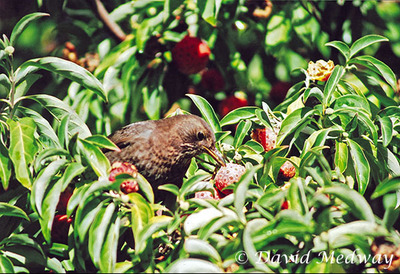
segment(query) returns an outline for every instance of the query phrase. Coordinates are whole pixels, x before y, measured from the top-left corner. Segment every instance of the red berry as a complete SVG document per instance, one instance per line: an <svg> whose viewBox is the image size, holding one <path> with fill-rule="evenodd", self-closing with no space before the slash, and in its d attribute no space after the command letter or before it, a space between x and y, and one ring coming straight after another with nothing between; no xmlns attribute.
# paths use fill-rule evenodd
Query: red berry
<svg viewBox="0 0 400 274"><path fill-rule="evenodd" d="M65 191L60 194L59 202L58 202L56 210L60 213L65 214L66 212L67 205L71 196L72 196L73 192L73 188L69 186L65 189Z"/></svg>
<svg viewBox="0 0 400 274"><path fill-rule="evenodd" d="M218 111L221 117L223 117L231 111L238 108L248 106L248 102L246 98L242 97L237 97L233 95L228 97L227 98L220 102L219 107L219 111Z"/></svg>
<svg viewBox="0 0 400 274"><path fill-rule="evenodd" d="M214 188L213 193L210 191L199 191L195 193L195 198L204 199L210 199L219 200L220 198L218 191L215 189Z"/></svg>
<svg viewBox="0 0 400 274"><path fill-rule="evenodd" d="M126 194L132 193L133 192L137 192L139 190L139 186L137 182L138 181L131 180L127 180L123 182L122 182L120 186L121 191Z"/></svg>
<svg viewBox="0 0 400 274"><path fill-rule="evenodd" d="M64 215L56 214L54 218L52 226L51 235L52 241L55 242L67 244L68 240L68 233L69 227L73 220L66 215Z"/></svg>
<svg viewBox="0 0 400 274"><path fill-rule="evenodd" d="M278 176L284 180L288 180L293 177L294 177L296 172L296 168L294 166L290 161L286 161L281 167L279 171L279 172Z"/></svg>
<svg viewBox="0 0 400 274"><path fill-rule="evenodd" d="M114 162L111 168L112 168L109 175L109 179L111 182L115 181L115 177L118 175L122 174L126 174L130 175L135 178L136 177L138 172L136 167L132 164L126 162L120 163L122 162ZM132 179L128 179L128 180L123 181L120 186L121 191L126 194L133 192L138 192L139 188L138 182Z"/></svg>
<svg viewBox="0 0 400 274"><path fill-rule="evenodd" d="M209 69L202 72L201 85L207 90L213 91L215 92L223 90L225 86L225 82L223 77L221 73L216 69Z"/></svg>
<svg viewBox="0 0 400 274"><path fill-rule="evenodd" d="M289 203L286 199L282 204L281 206L281 210L284 210L289 208Z"/></svg>
<svg viewBox="0 0 400 274"><path fill-rule="evenodd" d="M220 168L217 173L215 179L215 183L218 190L227 195L232 193L234 191L231 189L223 189L229 185L230 185L239 181L241 176L245 173L246 169L244 166L239 165L237 164L229 163L225 166Z"/></svg>
<svg viewBox="0 0 400 274"><path fill-rule="evenodd" d="M258 129L258 128L253 130L251 134L251 138L261 144L266 152L267 152L275 148L276 143L277 135L272 129L265 127L267 128Z"/></svg>
<svg viewBox="0 0 400 274"><path fill-rule="evenodd" d="M209 61L209 57L211 53L210 49L207 44L198 38L186 35L182 40L175 45L171 52L173 60L177 66L178 70L184 74L188 75L197 73L204 69Z"/></svg>
<svg viewBox="0 0 400 274"><path fill-rule="evenodd" d="M283 102L286 96L288 91L291 87L291 84L286 82L278 82L274 84L271 89L269 95L270 98L277 103L279 103Z"/></svg>

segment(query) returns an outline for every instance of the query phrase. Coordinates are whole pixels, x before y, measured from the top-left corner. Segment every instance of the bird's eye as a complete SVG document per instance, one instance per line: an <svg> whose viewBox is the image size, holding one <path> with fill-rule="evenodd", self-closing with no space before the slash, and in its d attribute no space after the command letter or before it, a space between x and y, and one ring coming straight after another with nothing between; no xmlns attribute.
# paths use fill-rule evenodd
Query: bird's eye
<svg viewBox="0 0 400 274"><path fill-rule="evenodd" d="M197 133L197 139L200 141L204 139L205 139L205 137L204 133L200 131L200 132Z"/></svg>

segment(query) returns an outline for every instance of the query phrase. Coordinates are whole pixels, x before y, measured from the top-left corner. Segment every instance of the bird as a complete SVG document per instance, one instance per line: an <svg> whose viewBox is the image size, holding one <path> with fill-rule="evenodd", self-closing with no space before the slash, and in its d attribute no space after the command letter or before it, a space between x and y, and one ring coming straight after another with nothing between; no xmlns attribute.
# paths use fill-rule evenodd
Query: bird
<svg viewBox="0 0 400 274"><path fill-rule="evenodd" d="M143 175L152 186L155 196L156 203L172 197L165 192L158 190L158 186L168 183L172 183L180 187L186 172L189 167L192 158L203 153L209 154L221 167L226 165L221 155L216 148L216 138L209 124L202 118L196 115L190 114L180 114L173 116L157 120L151 120L136 122L124 126L107 137L121 150L110 150L105 152L106 157L109 159L110 163L119 162L125 162L133 164L141 175Z"/></svg>

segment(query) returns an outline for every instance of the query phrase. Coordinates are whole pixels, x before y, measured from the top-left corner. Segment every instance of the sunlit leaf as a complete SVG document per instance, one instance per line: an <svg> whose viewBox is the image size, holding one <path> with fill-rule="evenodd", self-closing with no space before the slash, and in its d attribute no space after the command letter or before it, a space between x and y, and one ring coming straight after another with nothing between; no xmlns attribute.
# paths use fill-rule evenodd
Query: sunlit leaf
<svg viewBox="0 0 400 274"><path fill-rule="evenodd" d="M26 28L30 22L44 16L49 16L49 14L45 13L41 13L37 12L39 13L32 13L25 16L17 22L12 31L10 38L10 45L13 46L15 45L15 42L20 35Z"/></svg>
<svg viewBox="0 0 400 274"><path fill-rule="evenodd" d="M388 193L400 190L400 177L395 177L384 181L377 186L374 192L371 197L373 199L375 199Z"/></svg>
<svg viewBox="0 0 400 274"><path fill-rule="evenodd" d="M7 122L10 128L10 140L9 155L14 165L16 177L21 184L26 188L31 189L32 181L32 176L29 167L33 160L34 155L37 151L38 148L34 136L36 129L36 124L32 118L24 117L18 121L8 120Z"/></svg>
<svg viewBox="0 0 400 274"><path fill-rule="evenodd" d="M352 158L354 163L354 167L358 184L358 189L361 194L364 194L369 183L370 177L370 166L368 161L364 153L362 148L358 143L353 140L349 139L347 139L347 141L349 145L350 150L350 154Z"/></svg>
<svg viewBox="0 0 400 274"><path fill-rule="evenodd" d="M221 126L224 126L237 123L241 120L246 119L251 119L256 117L255 112L256 114L257 107L242 107L240 108L235 109L226 115L225 115L221 121Z"/></svg>
<svg viewBox="0 0 400 274"><path fill-rule="evenodd" d="M210 125L213 131L213 132L217 132L221 131L221 126L216 114L214 110L210 104L202 97L198 95L191 94L187 94L187 95L193 102L198 108L206 122Z"/></svg>
<svg viewBox="0 0 400 274"><path fill-rule="evenodd" d="M371 35L367 35L362 37L354 42L350 48L350 53L349 58L353 57L358 52L372 44L380 42L389 41L388 39L382 36L373 34Z"/></svg>
<svg viewBox="0 0 400 274"><path fill-rule="evenodd" d="M6 147L4 146L2 142L0 142L0 179L2 183L3 190L7 190L9 185L9 181L12 173L12 162Z"/></svg>
<svg viewBox="0 0 400 274"><path fill-rule="evenodd" d="M339 65L336 65L331 74L325 85L323 92L324 96L323 100L323 104L326 108L327 107L331 104L332 100L332 95L334 91L335 91L340 80L343 75L344 71L343 67Z"/></svg>
<svg viewBox="0 0 400 274"><path fill-rule="evenodd" d="M104 210L104 208L97 214L95 219L89 230L88 250L95 265L98 266L100 265L101 256L101 252L103 249L104 242L108 232L109 234L109 229L113 221L113 217L115 217L115 208L116 208L115 204L111 202Z"/></svg>
<svg viewBox="0 0 400 274"><path fill-rule="evenodd" d="M57 57L44 57L42 58L32 59L25 62L21 67L26 67L31 66L41 68L60 75L73 81L78 83L84 87L94 92L101 98L105 101L107 101L107 95L100 81L87 70L84 68L70 61L65 60Z"/></svg>
<svg viewBox="0 0 400 274"><path fill-rule="evenodd" d="M98 147L87 141L80 138L78 143L80 147L80 150L86 159L88 163L99 177L107 177L108 179L108 173L111 167L109 162L105 155L104 155Z"/></svg>
<svg viewBox="0 0 400 274"><path fill-rule="evenodd" d="M192 273L195 271L199 273L220 273L224 271L219 267L217 265L205 260L194 258L180 258L168 266L165 270L166 273Z"/></svg>
<svg viewBox="0 0 400 274"><path fill-rule="evenodd" d="M378 119L380 123L382 135L382 143L384 147L387 147L390 143L393 137L393 124L390 118L386 116L380 117L382 116L378 116Z"/></svg>
<svg viewBox="0 0 400 274"><path fill-rule="evenodd" d="M236 150L242 143L245 137L247 136L252 124L250 120L244 120L246 121L242 121L239 123L235 133L234 142L233 146L234 146Z"/></svg>
<svg viewBox="0 0 400 274"><path fill-rule="evenodd" d="M333 41L326 43L325 46L330 46L335 48L339 50L344 57L345 57L346 61L347 62L350 57L350 49L348 45L341 41Z"/></svg>
<svg viewBox="0 0 400 274"><path fill-rule="evenodd" d="M69 131L71 135L78 133L80 134L79 138L85 138L91 135L90 131L88 127L72 108L64 102L57 98L53 96L45 94L36 94L34 95L29 95L22 98L23 99L30 99L35 101L42 105L46 109L50 112L57 121L61 121L65 116L66 114L70 115L69 120Z"/></svg>
<svg viewBox="0 0 400 274"><path fill-rule="evenodd" d="M348 147L346 143L336 140L335 143L335 156L334 160L335 166L337 166L342 173L346 170L347 166L348 158Z"/></svg>
<svg viewBox="0 0 400 274"><path fill-rule="evenodd" d="M41 171L35 180L32 186L31 202L32 208L36 209L39 216L42 216L42 203L51 181L55 176L64 166L68 161L64 159L60 159L50 163L47 167L41 170ZM61 190L61 185L60 188Z"/></svg>
<svg viewBox="0 0 400 274"><path fill-rule="evenodd" d="M357 61L361 61L361 65L369 67L373 71L377 70L377 71L385 80L391 87L394 90L396 90L396 77L394 73L391 68L381 61L376 58L371 56L366 55L364 56L359 56L351 60L352 63L360 63Z"/></svg>
<svg viewBox="0 0 400 274"><path fill-rule="evenodd" d="M282 123L276 142L277 145L280 145L282 142L287 136L295 131L303 124L311 121L311 116L318 110L311 108L307 107L303 107L305 108L298 109L294 111L283 120Z"/></svg>
<svg viewBox="0 0 400 274"><path fill-rule="evenodd" d="M322 192L327 194L331 194L338 198L348 205L350 212L360 219L365 220L371 222L375 222L375 217L371 208L369 204L361 194L356 191L345 186L334 186L323 189L322 188Z"/></svg>
<svg viewBox="0 0 400 274"><path fill-rule="evenodd" d="M24 219L28 221L30 220L27 214L20 208L16 206L12 205L2 202L0 202L0 217L5 216L11 216Z"/></svg>
<svg viewBox="0 0 400 274"><path fill-rule="evenodd" d="M240 220L245 224L246 220L244 213L243 208L245 204L246 196L248 188L253 179L254 174L258 171L257 170L261 168L260 164L259 166L255 166L248 170L242 175L240 179L236 184L234 195L235 199L234 204L236 211L237 215L238 215Z"/></svg>
<svg viewBox="0 0 400 274"><path fill-rule="evenodd" d="M221 262L221 258L220 255L216 249L211 245L207 242L199 239L193 238L187 238L184 244L184 249L188 254L192 254L204 256L208 257L212 259L217 262Z"/></svg>

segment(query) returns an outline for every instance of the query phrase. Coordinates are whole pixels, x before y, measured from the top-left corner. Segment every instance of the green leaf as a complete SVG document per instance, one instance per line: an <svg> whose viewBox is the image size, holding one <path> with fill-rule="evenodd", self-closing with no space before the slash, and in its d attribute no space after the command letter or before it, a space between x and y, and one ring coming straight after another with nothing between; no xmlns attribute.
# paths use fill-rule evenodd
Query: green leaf
<svg viewBox="0 0 400 274"><path fill-rule="evenodd" d="M332 186L334 187L329 187L321 190L323 193L330 194L334 195L348 205L352 214L360 219L368 221L374 223L375 221L375 217L373 212L369 204L361 194L356 191L345 186Z"/></svg>
<svg viewBox="0 0 400 274"><path fill-rule="evenodd" d="M325 250L330 250L350 245L354 245L354 239L349 236L353 235L357 235L355 236L360 237L365 241L367 241L367 237L387 236L388 234L387 230L383 226L379 225L374 222L359 220L339 225L325 232L321 236L317 236L314 241L315 243L314 251L317 252Z"/></svg>
<svg viewBox="0 0 400 274"><path fill-rule="evenodd" d="M150 203L154 203L154 194L153 189L151 185L144 176L143 177L140 173L136 175L136 180L138 183L139 187L139 191L144 194L144 195Z"/></svg>
<svg viewBox="0 0 400 274"><path fill-rule="evenodd" d="M135 248L136 254L139 254L143 252L146 248L147 244L150 244L152 241L153 235L161 230L166 229L168 226L173 220L173 218L168 216L154 216L150 221L148 225L146 225L142 231L141 230L139 236L135 241Z"/></svg>
<svg viewBox="0 0 400 274"><path fill-rule="evenodd" d="M211 127L213 131L213 132L217 132L221 131L221 126L216 114L209 102L202 97L198 95L191 94L187 94L187 95L194 103L197 106L203 117L206 121Z"/></svg>
<svg viewBox="0 0 400 274"><path fill-rule="evenodd" d="M25 116L31 117L35 122L40 133L39 138L51 143L51 145L56 147L61 148L60 142L59 142L58 138L49 122L41 115L37 112L29 108L26 108L22 106L19 106L19 110L23 112Z"/></svg>
<svg viewBox="0 0 400 274"><path fill-rule="evenodd" d="M342 174L347 168L348 156L348 147L346 143L335 140L335 156L334 160L335 166L337 166L339 169Z"/></svg>
<svg viewBox="0 0 400 274"><path fill-rule="evenodd" d="M84 139L90 142L98 147L105 148L109 150L121 151L120 150L112 141L111 141L106 137L102 135L93 135L88 137Z"/></svg>
<svg viewBox="0 0 400 274"><path fill-rule="evenodd" d="M394 192L400 190L400 177L393 177L395 178L391 178L384 181L377 186L374 192L371 197L373 199L375 199L388 193Z"/></svg>
<svg viewBox="0 0 400 274"><path fill-rule="evenodd" d="M49 14L45 13L32 13L25 16L17 22L12 31L10 38L10 45L13 46L15 45L15 42L20 35L25 29L30 22L44 16L50 16Z"/></svg>
<svg viewBox="0 0 400 274"><path fill-rule="evenodd" d="M6 190L8 189L10 177L11 177L12 169L12 162L6 147L4 146L2 142L0 142L0 181L1 179L3 189Z"/></svg>
<svg viewBox="0 0 400 274"><path fill-rule="evenodd" d="M131 193L127 195L132 204L131 209L131 226L135 241L135 242L139 241L140 234L144 227L149 223L150 219L154 217L154 213L150 205L140 194L136 193Z"/></svg>
<svg viewBox="0 0 400 274"><path fill-rule="evenodd" d="M120 219L118 216L115 221L116 222L111 223L102 248L101 251L99 264L100 272L107 273L114 273L114 271L117 259L118 242L119 238L120 224Z"/></svg>
<svg viewBox="0 0 400 274"><path fill-rule="evenodd" d="M90 199L83 201L83 204L79 206L76 212L74 223L74 231L75 239L79 239L79 242L84 243L86 239L87 232L93 224L96 217L103 208L107 201L105 200L101 201L100 199ZM83 196L75 193L71 197L68 206L68 211L70 211L69 206L73 203L73 199L82 197Z"/></svg>
<svg viewBox="0 0 400 274"><path fill-rule="evenodd" d="M44 198L42 204L42 214L39 220L41 225L43 236L49 244L51 241L51 232L53 221L58 203L60 198L61 193L76 176L83 172L85 168L79 163L74 162L69 164L63 173L63 176L55 182L50 182L46 190Z"/></svg>
<svg viewBox="0 0 400 274"><path fill-rule="evenodd" d="M31 189L32 184L31 173L29 169L29 165L33 162L33 158L38 149L34 135L36 128L36 124L32 118L24 117L18 121L8 120L7 123L10 128L10 141L9 154L12 161L13 162L17 180L26 188Z"/></svg>
<svg viewBox="0 0 400 274"><path fill-rule="evenodd" d="M105 209L100 210L95 219L89 230L88 250L93 262L96 266L100 265L101 256L101 252L104 247L104 242L106 238L107 233L109 232L109 228L113 220L112 220L115 215L115 208L116 208L115 204L111 202Z"/></svg>
<svg viewBox="0 0 400 274"><path fill-rule="evenodd" d="M251 236L252 232L256 231L259 227L265 225L265 221L262 219L254 219L250 221L249 221L243 231L243 247L244 245L245 254L247 257L249 261L257 270L262 270L260 271L268 273L271 272L272 274L272 270L268 268L267 264L261 263L260 265L260 259L257 255L257 250L254 244L254 241ZM240 257L236 258L240 260ZM235 254L237 255L240 251Z"/></svg>
<svg viewBox="0 0 400 274"><path fill-rule="evenodd" d="M353 119L354 117L357 118L357 121L360 121L362 124L369 132L375 145L377 144L378 138L378 134L377 129L370 117L370 113L369 113L361 108L356 108L349 106L344 106L346 107L336 110L335 110L334 114L338 114L340 115L345 114L345 118L347 119L351 117ZM351 124L349 123L349 125L353 125Z"/></svg>
<svg viewBox="0 0 400 274"><path fill-rule="evenodd" d="M281 145L284 139L289 135L295 131L300 128L301 125L308 122L312 120L311 116L315 113L317 112L317 110L312 108L306 107L302 108L301 108L294 111L283 120L282 123L279 133L277 137L276 144L277 146Z"/></svg>
<svg viewBox="0 0 400 274"><path fill-rule="evenodd" d="M368 112L369 114L371 111L371 109L367 99L366 98L359 95L353 94L348 94L341 96L335 100L334 105L334 109L336 110L342 108L352 107L356 108L360 108Z"/></svg>
<svg viewBox="0 0 400 274"><path fill-rule="evenodd" d="M24 219L28 221L30 221L30 220L27 214L20 208L19 207L8 204L9 203L0 202L0 217L6 216L10 216Z"/></svg>
<svg viewBox="0 0 400 274"><path fill-rule="evenodd" d="M57 131L58 139L59 139L59 143L66 148L68 148L69 144L69 133L68 128L69 130L69 125L71 114L66 113L60 120Z"/></svg>
<svg viewBox="0 0 400 274"><path fill-rule="evenodd" d="M182 258L175 261L167 267L164 271L164 272L169 273L220 273L224 271L219 267L217 265L205 260L193 258Z"/></svg>
<svg viewBox="0 0 400 274"><path fill-rule="evenodd" d="M384 147L387 147L390 143L393 137L393 124L391 120L388 116L382 116L384 117L378 116L378 120L379 120L381 126L382 138L382 143Z"/></svg>
<svg viewBox="0 0 400 274"><path fill-rule="evenodd" d="M315 97L318 101L322 103L323 101L324 95L321 89L317 87L314 87L310 89L306 89L306 91L304 93L303 99L303 103L307 102L308 98L311 97Z"/></svg>
<svg viewBox="0 0 400 274"><path fill-rule="evenodd" d="M355 58L350 62L354 63L358 63L364 66L366 66L370 69L374 71L377 70L377 71L385 80L391 87L395 92L397 90L396 83L396 76L390 67L386 65L386 64L379 60L374 57L366 55L367 56L360 56Z"/></svg>
<svg viewBox="0 0 400 274"><path fill-rule="evenodd" d="M326 43L325 46L330 46L335 48L338 49L345 58L347 63L348 59L349 61L350 55L350 49L348 45L341 41L333 41Z"/></svg>
<svg viewBox="0 0 400 274"><path fill-rule="evenodd" d="M182 187L178 190L180 199L182 199L186 196L201 189L204 189L205 186L209 186L210 184L209 182L205 182L203 181L211 176L208 174L198 174L200 175L195 175L191 177L182 184ZM211 187L212 189L212 184Z"/></svg>
<svg viewBox="0 0 400 274"><path fill-rule="evenodd" d="M64 166L68 161L64 159L60 159L50 163L46 168L42 169L34 182L32 186L31 201L32 208L34 208L37 212L40 217L42 216L42 203L51 181L56 175Z"/></svg>
<svg viewBox="0 0 400 274"><path fill-rule="evenodd" d="M382 36L373 34L371 35L367 35L355 41L350 48L350 52L349 59L354 56L358 52L372 44L380 42L389 41L388 39Z"/></svg>
<svg viewBox="0 0 400 274"><path fill-rule="evenodd" d="M343 67L339 65L336 65L331 74L325 85L323 92L324 96L323 100L323 104L326 108L327 107L329 106L332 100L332 95L336 88L339 81L343 75L344 71Z"/></svg>
<svg viewBox="0 0 400 274"><path fill-rule="evenodd" d="M84 68L74 63L60 58L54 57L45 57L41 58L33 59L27 61L20 66L23 68L30 66L36 67L47 70L51 72L56 73L66 78L78 83L84 87L96 93L102 99L107 102L107 94L100 81L87 70Z"/></svg>
<svg viewBox="0 0 400 274"><path fill-rule="evenodd" d="M184 243L184 249L187 254L191 254L198 255L211 258L212 259L216 262L221 262L221 258L219 253L218 252L212 245L207 242L200 239L192 238L188 238Z"/></svg>
<svg viewBox="0 0 400 274"><path fill-rule="evenodd" d="M59 148L49 148L41 151L36 157L34 163L34 171L39 172L42 167L46 165L48 161L52 161L55 159L59 159L60 157L58 156L64 156L68 157L70 156L69 152L63 149Z"/></svg>
<svg viewBox="0 0 400 274"><path fill-rule="evenodd" d="M221 126L224 126L232 124L237 124L240 120L256 118L256 111L260 108L254 107L242 107L234 110L225 115L221 121Z"/></svg>
<svg viewBox="0 0 400 274"><path fill-rule="evenodd" d="M108 173L111 168L110 164L107 158L101 151L98 147L87 141L82 139L78 139L78 146L80 151L83 155L87 161L88 163L95 172L97 176L102 177L108 178Z"/></svg>
<svg viewBox="0 0 400 274"><path fill-rule="evenodd" d="M315 131L308 137L304 143L303 149L300 157L301 159L307 151L314 147L321 146L323 146L329 134L333 129L334 128L325 128L327 129L323 129L316 131Z"/></svg>
<svg viewBox="0 0 400 274"><path fill-rule="evenodd" d="M241 121L238 126L235 133L234 142L233 146L234 146L236 150L242 143L245 137L247 136L252 124L250 120L244 120L246 121Z"/></svg>
<svg viewBox="0 0 400 274"><path fill-rule="evenodd" d="M244 223L246 222L246 218L243 210L245 203L248 188L253 179L254 174L261 168L261 165L257 165L248 170L242 175L240 179L236 184L234 194L235 199L234 204L236 212L241 222Z"/></svg>
<svg viewBox="0 0 400 274"><path fill-rule="evenodd" d="M354 164L354 168L356 173L356 177L358 184L358 189L361 194L364 194L369 183L370 177L370 166L361 146L356 142L350 139L346 139L349 145L350 150L350 154L352 158Z"/></svg>
<svg viewBox="0 0 400 274"><path fill-rule="evenodd" d="M184 223L183 227L186 234L189 235L193 232L201 228L206 225L210 222L217 218L223 217L223 215L224 215L222 211L215 208L207 208L194 213L193 213L187 217Z"/></svg>
<svg viewBox="0 0 400 274"><path fill-rule="evenodd" d="M10 259L5 256L2 254L0 254L0 273L16 273L15 269L14 271L14 266Z"/></svg>
<svg viewBox="0 0 400 274"><path fill-rule="evenodd" d="M75 133L79 133L81 138L85 138L91 135L91 133L88 127L84 122L77 114L73 109L64 102L57 98L53 96L45 94L37 94L33 95L22 97L24 99L30 99L35 101L42 105L45 109L49 111L55 119L59 122L63 119L66 114L70 115L70 120L69 127L70 135L74 135Z"/></svg>

